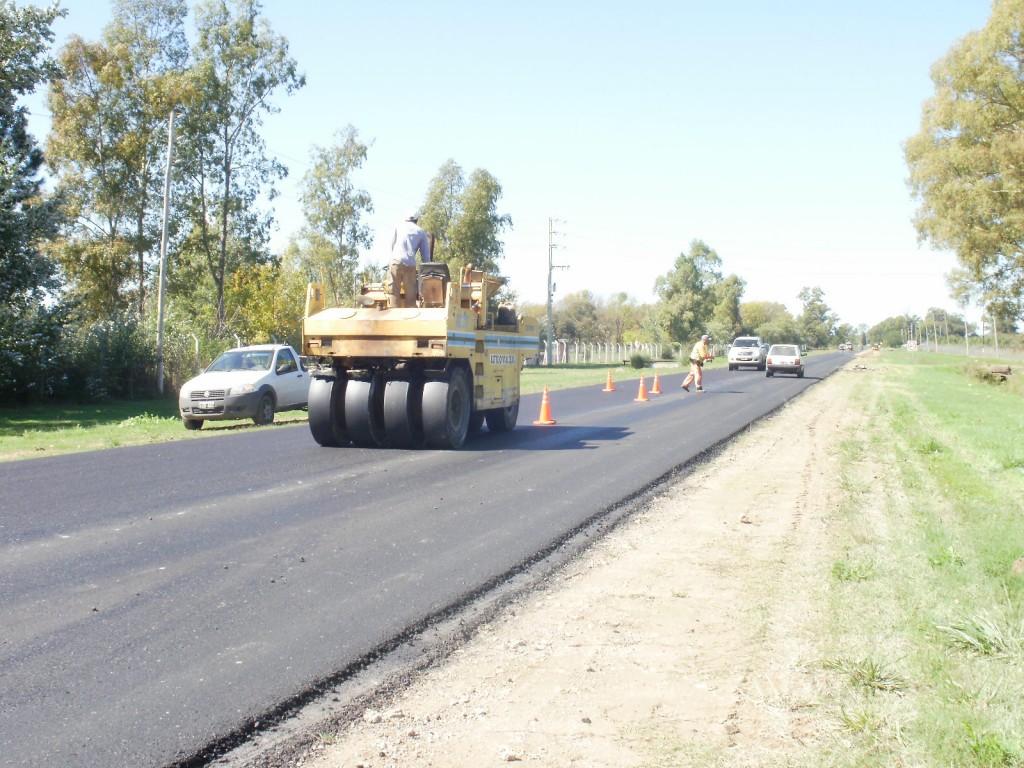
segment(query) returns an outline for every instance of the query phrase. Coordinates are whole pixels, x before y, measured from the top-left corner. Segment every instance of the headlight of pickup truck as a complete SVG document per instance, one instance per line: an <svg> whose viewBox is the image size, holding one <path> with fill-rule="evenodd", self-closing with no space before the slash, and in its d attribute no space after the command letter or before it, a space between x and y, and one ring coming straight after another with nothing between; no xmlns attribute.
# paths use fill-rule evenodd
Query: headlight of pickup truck
<svg viewBox="0 0 1024 768"><path fill-rule="evenodd" d="M230 396L238 396L251 393L256 390L252 383L246 383L244 384L232 386L227 393Z"/></svg>

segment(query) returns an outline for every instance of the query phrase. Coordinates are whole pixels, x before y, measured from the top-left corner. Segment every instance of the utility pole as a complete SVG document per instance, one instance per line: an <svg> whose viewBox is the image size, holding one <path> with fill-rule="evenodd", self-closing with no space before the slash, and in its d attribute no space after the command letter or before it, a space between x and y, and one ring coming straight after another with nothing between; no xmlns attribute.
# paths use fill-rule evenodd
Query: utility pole
<svg viewBox="0 0 1024 768"><path fill-rule="evenodd" d="M159 268L158 303L158 392L161 397L164 393L164 361L163 346L165 303L166 266L167 254L168 226L170 195L175 112L173 108L169 114L167 159L166 163L161 244Z"/></svg>
<svg viewBox="0 0 1024 768"><path fill-rule="evenodd" d="M553 295L555 288L553 280L553 269L564 269L568 267L553 264L553 251L557 246L553 241L554 234L558 234L553 228L555 222L564 223L563 221L549 217L548 244L548 269L547 292L547 330L546 363L549 367L553 365L554 349L553 310Z"/></svg>

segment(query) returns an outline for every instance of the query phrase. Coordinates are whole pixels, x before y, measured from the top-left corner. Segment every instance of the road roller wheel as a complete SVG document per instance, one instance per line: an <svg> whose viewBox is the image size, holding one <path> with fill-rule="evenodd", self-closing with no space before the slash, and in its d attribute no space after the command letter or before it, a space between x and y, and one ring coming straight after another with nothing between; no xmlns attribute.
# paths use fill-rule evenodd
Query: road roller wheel
<svg viewBox="0 0 1024 768"><path fill-rule="evenodd" d="M350 438L356 445L366 447L385 447L387 443L387 435L384 423L383 400L383 378L375 377L369 381L359 380L350 380L347 385L344 401L344 416L346 429Z"/></svg>
<svg viewBox="0 0 1024 768"><path fill-rule="evenodd" d="M346 382L344 378L332 379L312 378L308 396L308 419L310 430L315 441L322 446L335 447L348 444L348 437L344 424L344 405Z"/></svg>
<svg viewBox="0 0 1024 768"><path fill-rule="evenodd" d="M518 403L507 407L491 409L486 412L486 418L488 429L492 432L508 432L513 430L517 421L519 407Z"/></svg>
<svg viewBox="0 0 1024 768"><path fill-rule="evenodd" d="M427 443L433 447L445 449L457 449L462 447L467 436L472 407L469 384L466 372L462 367L456 367L451 370L447 381L427 381L424 386L423 401L423 422Z"/></svg>
<svg viewBox="0 0 1024 768"><path fill-rule="evenodd" d="M385 384L383 414L386 435L390 445L397 448L423 448L426 442L423 426L422 409L423 381L391 380Z"/></svg>

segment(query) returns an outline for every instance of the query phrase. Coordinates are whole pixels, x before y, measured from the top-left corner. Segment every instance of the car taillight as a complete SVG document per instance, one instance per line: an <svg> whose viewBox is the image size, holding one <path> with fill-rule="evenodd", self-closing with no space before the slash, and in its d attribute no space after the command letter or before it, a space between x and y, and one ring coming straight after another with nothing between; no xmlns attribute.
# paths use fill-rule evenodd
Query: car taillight
<svg viewBox="0 0 1024 768"><path fill-rule="evenodd" d="M766 363L771 364L772 362L772 360L770 356L766 358Z"/></svg>

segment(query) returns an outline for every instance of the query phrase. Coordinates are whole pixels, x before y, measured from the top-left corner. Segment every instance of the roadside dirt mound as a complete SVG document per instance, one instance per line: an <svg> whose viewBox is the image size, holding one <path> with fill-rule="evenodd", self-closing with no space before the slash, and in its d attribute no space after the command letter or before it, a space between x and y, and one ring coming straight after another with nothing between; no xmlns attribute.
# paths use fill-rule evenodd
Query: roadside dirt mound
<svg viewBox="0 0 1024 768"><path fill-rule="evenodd" d="M453 766L479 766L522 761L547 766L729 766L814 765L831 725L816 703L816 608L827 585L825 528L830 510L841 500L834 453L844 433L857 428L856 411L845 409L857 371L845 370L814 386L796 402L757 425L563 570L545 588L521 600L443 664L427 672L386 711L372 711L338 734L324 734L304 764L318 768Z"/></svg>

